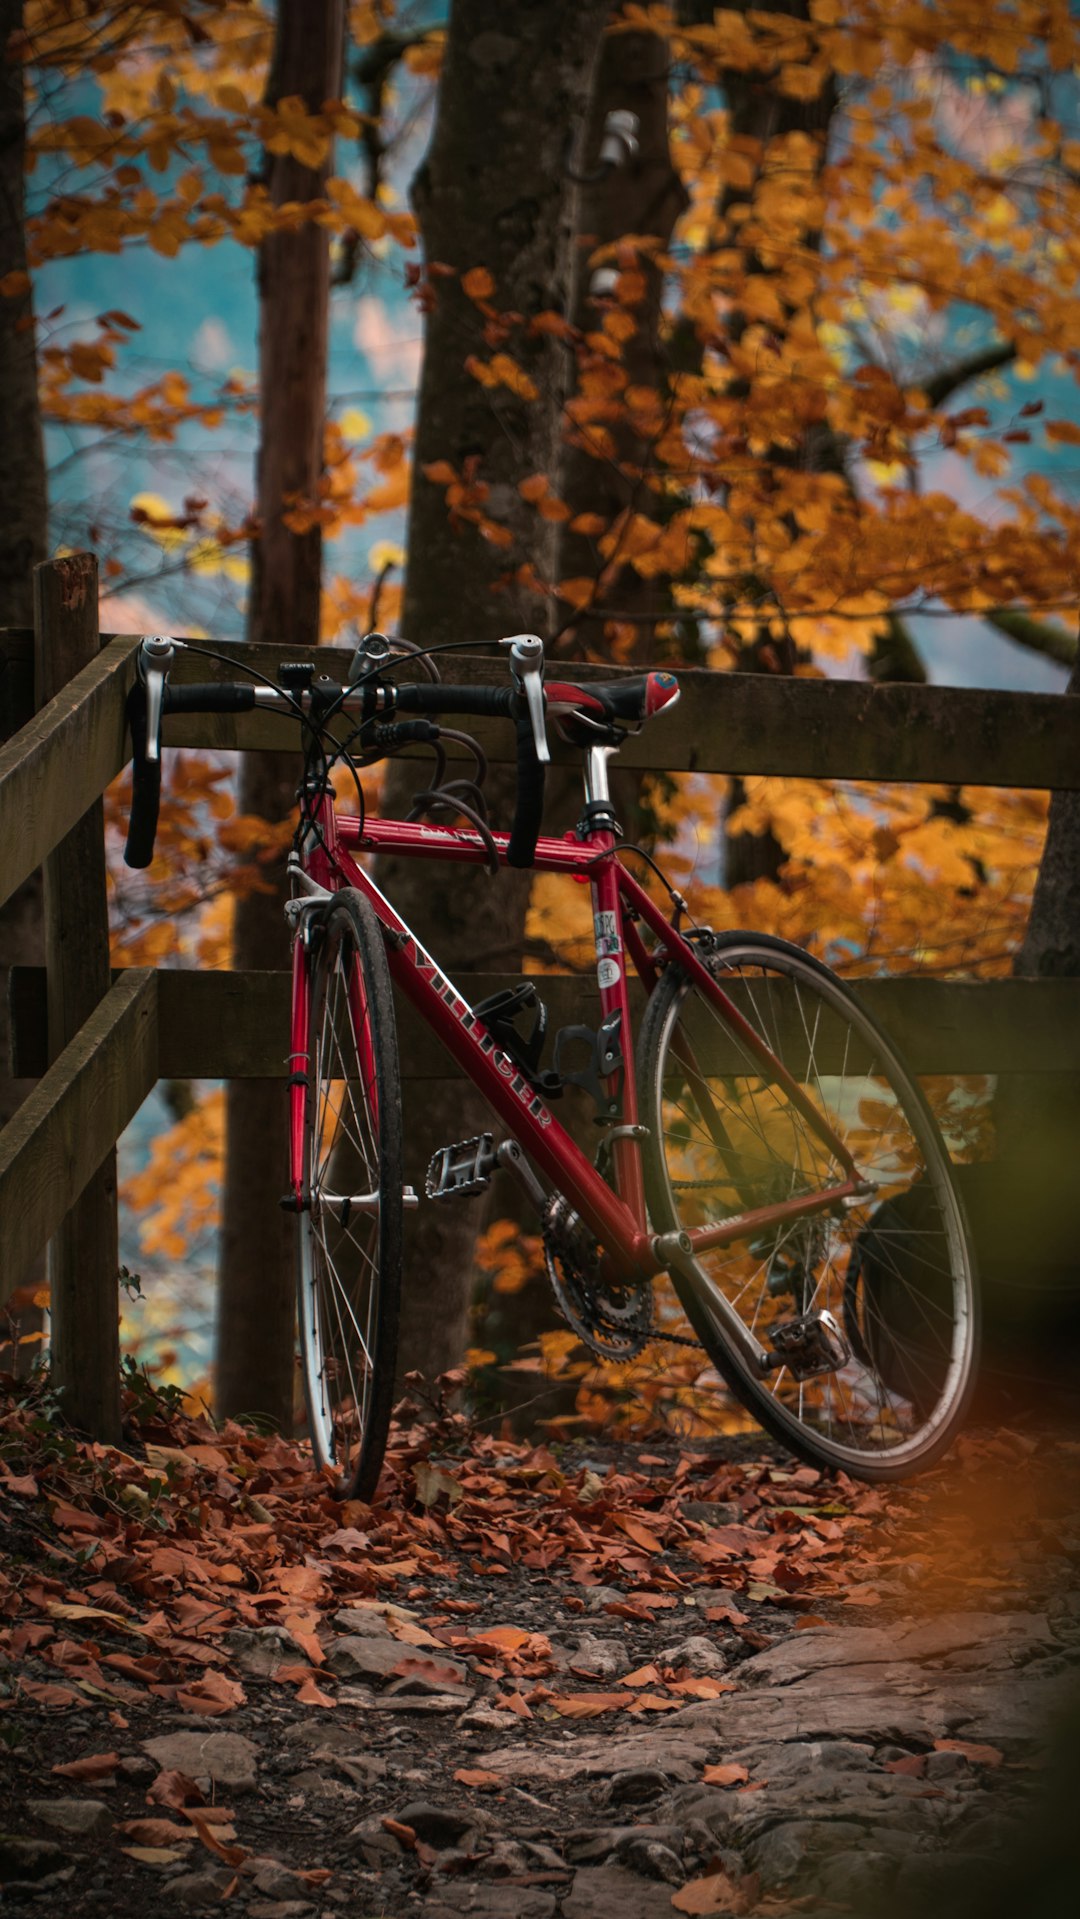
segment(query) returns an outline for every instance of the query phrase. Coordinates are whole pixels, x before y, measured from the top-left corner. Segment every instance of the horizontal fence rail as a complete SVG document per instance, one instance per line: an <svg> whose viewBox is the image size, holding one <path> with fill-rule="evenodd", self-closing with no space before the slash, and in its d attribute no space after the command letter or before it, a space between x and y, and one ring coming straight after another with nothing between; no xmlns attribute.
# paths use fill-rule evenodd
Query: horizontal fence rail
<svg viewBox="0 0 1080 1919"><path fill-rule="evenodd" d="M963 785L1080 789L1080 701L1049 694L740 674L681 668L682 701L672 713L658 717L620 749L619 764L633 769ZM62 744L50 748L47 763L53 770L72 754L67 776L78 781L76 798L85 797L95 776L105 785L124 765L129 749L123 742L122 698L133 674L138 637L114 636L105 640L101 658L35 719L24 716L39 733L38 756L55 723L63 722ZM245 714L171 715L164 726L166 743L224 750L286 749L299 743L299 724L289 717L253 710ZM179 654L172 676L179 683L236 677L241 660L273 677L282 659L281 648L234 643L237 673L193 654ZM443 679L464 684L505 683L506 658L471 653L440 658ZM468 724L493 762L512 763L515 752L513 731L505 722L479 719ZM25 701L17 671L25 636L0 632L0 667L7 664L9 718L16 719ZM347 678L351 648L290 649L289 658L315 661L330 677ZM580 682L626 676L621 669L553 661L548 676ZM28 735L0 750L0 796L4 779L31 743ZM552 738L555 761L577 765L581 754Z"/></svg>
<svg viewBox="0 0 1080 1919"><path fill-rule="evenodd" d="M912 1068L920 1074L1080 1073L1080 991L1073 980L957 982L912 977L852 980L859 1001L880 1022ZM160 1029L159 1070L163 1078L188 1079L285 1077L291 976L279 971L206 971L162 969L157 972ZM44 968L13 968L11 992L15 1046L13 1063L20 1077L33 1078L44 1070L46 1055L46 985ZM600 996L593 975L532 974L549 1011L551 1032L599 1014ZM408 1005L399 1004L403 1077L420 1081L461 1076L440 1043ZM457 973L453 981L470 1005L518 981L522 975ZM641 988L631 982L631 1002L636 1014L645 1005ZM131 975L119 969L113 977L120 982Z"/></svg>

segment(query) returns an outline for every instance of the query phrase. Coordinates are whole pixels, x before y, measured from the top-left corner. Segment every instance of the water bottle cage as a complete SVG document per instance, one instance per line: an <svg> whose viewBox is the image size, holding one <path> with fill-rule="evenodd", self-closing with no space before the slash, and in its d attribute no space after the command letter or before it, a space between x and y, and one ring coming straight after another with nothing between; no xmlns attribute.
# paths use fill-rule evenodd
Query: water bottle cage
<svg viewBox="0 0 1080 1919"><path fill-rule="evenodd" d="M548 1026L548 1012L532 981L524 981L519 985L503 989L477 1004L473 1009L501 1050L512 1059L532 1087L548 1100L562 1096L563 1080L557 1071L541 1069L540 1062ZM534 1010L535 1018L530 1030L522 1031L515 1022L522 1014Z"/></svg>

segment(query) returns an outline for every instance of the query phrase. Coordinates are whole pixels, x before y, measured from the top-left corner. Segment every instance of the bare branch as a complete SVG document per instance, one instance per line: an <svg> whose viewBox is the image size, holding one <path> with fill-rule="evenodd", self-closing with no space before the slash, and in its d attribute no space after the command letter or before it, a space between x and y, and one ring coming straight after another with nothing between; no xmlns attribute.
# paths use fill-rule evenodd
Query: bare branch
<svg viewBox="0 0 1080 1919"><path fill-rule="evenodd" d="M1074 666L1078 657L1078 641L1076 636L1057 624L1036 619L1027 614L1005 609L990 609L981 613L987 623L1022 647L1066 666Z"/></svg>
<svg viewBox="0 0 1080 1919"><path fill-rule="evenodd" d="M931 379L921 383L931 406L940 406L968 382L1013 363L1017 356L1017 348L1014 342L999 342L945 369Z"/></svg>

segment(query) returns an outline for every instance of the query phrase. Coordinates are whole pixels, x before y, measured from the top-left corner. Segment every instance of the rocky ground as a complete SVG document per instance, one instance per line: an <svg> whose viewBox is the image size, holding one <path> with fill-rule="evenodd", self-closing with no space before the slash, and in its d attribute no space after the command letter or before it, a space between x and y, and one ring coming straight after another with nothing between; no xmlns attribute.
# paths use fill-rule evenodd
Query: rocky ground
<svg viewBox="0 0 1080 1919"><path fill-rule="evenodd" d="M338 1507L281 1444L176 1431L122 1455L50 1447L15 1418L0 1451L8 1545L0 1683L0 1883L7 1903L80 1916L226 1909L252 1919L482 1915L503 1919L669 1919L673 1913L1074 1911L1075 1740L1056 1731L1080 1646L1080 1445L1061 1431L973 1435L926 1481L887 1496L830 1480L743 1442L688 1455L663 1444L560 1454L466 1437L444 1425L403 1434L375 1508Z"/></svg>

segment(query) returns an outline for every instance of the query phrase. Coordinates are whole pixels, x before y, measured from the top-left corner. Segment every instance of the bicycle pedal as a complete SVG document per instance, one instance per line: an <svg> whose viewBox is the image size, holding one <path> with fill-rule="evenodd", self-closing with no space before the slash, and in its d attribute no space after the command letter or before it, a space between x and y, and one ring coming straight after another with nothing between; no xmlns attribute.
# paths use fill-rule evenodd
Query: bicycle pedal
<svg viewBox="0 0 1080 1919"><path fill-rule="evenodd" d="M493 1134L483 1133L470 1139L445 1146L433 1155L426 1175L425 1189L428 1199L439 1200L472 1196L486 1189L496 1168Z"/></svg>
<svg viewBox="0 0 1080 1919"><path fill-rule="evenodd" d="M777 1371L785 1367L800 1381L838 1371L847 1364L851 1356L850 1348L838 1323L829 1311L803 1315L774 1325L768 1330L774 1351L768 1355L767 1371Z"/></svg>

